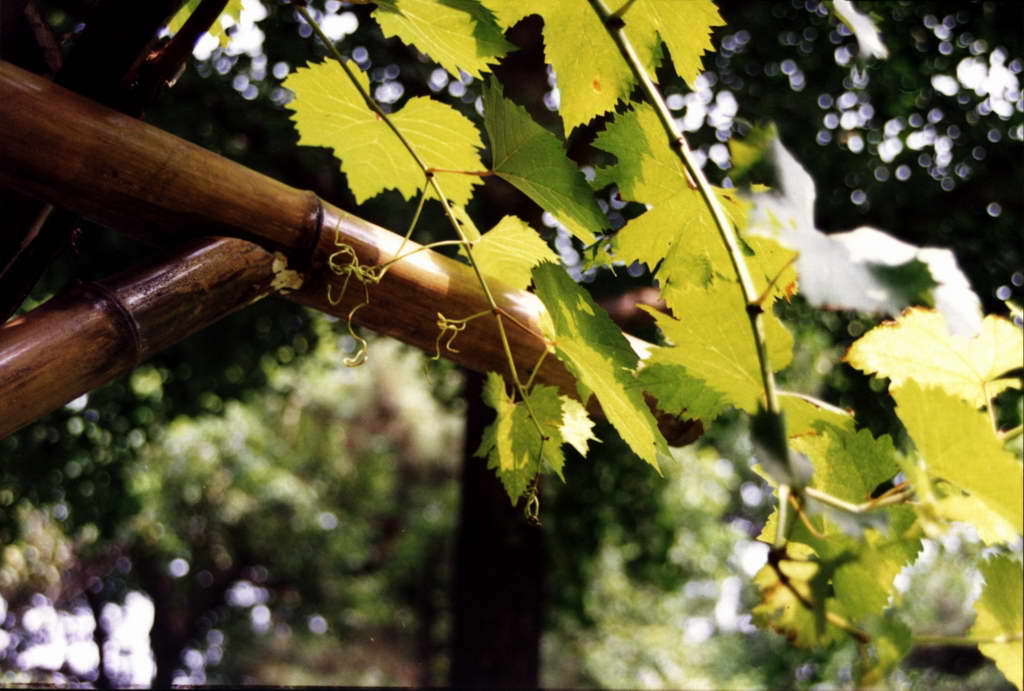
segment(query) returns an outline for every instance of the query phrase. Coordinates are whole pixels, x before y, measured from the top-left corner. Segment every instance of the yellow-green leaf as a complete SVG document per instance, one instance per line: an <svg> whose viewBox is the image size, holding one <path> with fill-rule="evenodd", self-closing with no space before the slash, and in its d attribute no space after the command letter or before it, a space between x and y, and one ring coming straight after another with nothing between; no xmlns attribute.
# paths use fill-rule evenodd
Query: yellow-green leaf
<svg viewBox="0 0 1024 691"><path fill-rule="evenodd" d="M826 613L834 605L834 599L828 596L828 583L833 567L828 564L808 559L812 552L806 546L791 542L787 548L787 555L765 565L754 577L754 583L759 587L762 601L751 609L755 619L784 635L797 647L825 647L836 641L841 634L837 628L826 621Z"/></svg>
<svg viewBox="0 0 1024 691"><path fill-rule="evenodd" d="M542 318L542 326L546 336L555 343L555 353L577 379L582 400L588 400L591 391L595 394L607 418L635 453L657 469L659 458L669 457L668 446L646 404L633 372L639 359L621 332L603 309L556 264L543 263L532 271L537 294L547 309Z"/></svg>
<svg viewBox="0 0 1024 691"><path fill-rule="evenodd" d="M974 496L965 494L957 490L954 493L934 499L934 508L945 520L969 523L974 526L981 541L988 545L1013 543L1017 538L1017 533L1011 523L1001 515L991 510L985 503Z"/></svg>
<svg viewBox="0 0 1024 691"><path fill-rule="evenodd" d="M691 375L700 379L709 387L723 396L727 402L750 413L755 413L764 394L759 362L742 295L737 284L719 281L707 289L693 287L673 293L672 307L679 315L678 319L649 309L665 336L676 347L657 351L653 361L675 363L683 366ZM790 362L792 355L792 336L773 314L765 313L764 318L769 361L773 370L783 369Z"/></svg>
<svg viewBox="0 0 1024 691"><path fill-rule="evenodd" d="M861 503L869 500L872 493L880 483L892 479L899 471L895 448L888 434L876 439L867 429L854 432L819 423L816 432L790 439L792 448L808 457L814 466L813 486L831 495L852 503Z"/></svg>
<svg viewBox="0 0 1024 691"><path fill-rule="evenodd" d="M780 405L785 415L787 434L790 437L816 432L824 423L848 432L854 432L855 423L853 415L849 412L799 394L788 392L780 392Z"/></svg>
<svg viewBox="0 0 1024 691"><path fill-rule="evenodd" d="M993 660L998 668L1018 690L1024 689L1024 595L1024 580L1021 563L1010 556L999 554L981 565L981 571L986 583L980 598L976 603L977 619L969 634L972 638L985 639L979 646L981 652Z"/></svg>
<svg viewBox="0 0 1024 691"><path fill-rule="evenodd" d="M886 322L870 331L852 345L845 358L846 362L863 372L889 378L895 387L911 379L922 386L937 386L969 402L975 407L987 405L990 399L1007 388L1020 385L1016 380L998 378L1010 370L1024 366L1024 337L1020 328L1004 318L993 315L986 316L979 334L973 338L951 335L941 314L922 308L913 308L906 311L894 322Z"/></svg>
<svg viewBox="0 0 1024 691"><path fill-rule="evenodd" d="M595 146L615 155L619 161L612 169L603 171L602 180L618 181L621 197L648 205L648 211L628 222L617 234L616 257L625 262L640 261L653 270L665 259L665 264L659 269L658 278L663 284L686 285L708 285L717 274L735 278L728 254L719 235L712 216L698 190L689 187L684 167L669 145L655 111L649 106L641 105L618 116L595 140ZM733 211L739 202L730 190L716 189L719 196Z"/></svg>
<svg viewBox="0 0 1024 691"><path fill-rule="evenodd" d="M300 135L299 145L329 147L340 160L354 196L360 203L388 189L397 189L407 200L417 197L425 183L425 176L410 154L383 120L368 107L341 67L333 61L301 67L286 79L283 85L297 96L287 107L293 111L292 118ZM477 129L471 121L450 106L426 97L414 97L403 108L389 116L428 167L461 171L479 171L484 169L478 154L482 143ZM438 177L448 199L459 206L467 203L480 182L478 176L451 174ZM367 77L356 69L355 76L364 89L369 89Z"/></svg>
<svg viewBox="0 0 1024 691"><path fill-rule="evenodd" d="M558 257L528 224L515 216L505 216L496 226L482 236L473 246L473 256L484 275L496 277L510 287L524 291L530 284L532 267L543 261L558 262Z"/></svg>
<svg viewBox="0 0 1024 691"><path fill-rule="evenodd" d="M705 381L689 372L685 366L673 361L675 349L657 347L646 360L637 377L638 385L657 400L659 411L702 421L708 424L727 408L727 404L722 395L708 386Z"/></svg>
<svg viewBox="0 0 1024 691"><path fill-rule="evenodd" d="M209 33L217 39L222 47L228 43L229 37L221 19L228 16L236 25L242 10L242 0L228 0L222 13L210 26ZM170 21L167 26L168 30L172 35L178 32L192 13L200 5L201 0L187 0Z"/></svg>
<svg viewBox="0 0 1024 691"><path fill-rule="evenodd" d="M484 4L493 9L503 27L510 27L526 16L539 13L544 19L543 33L547 60L555 69L561 95L561 111L566 132L614 108L617 102L628 99L634 80L631 72L588 0L484 0ZM643 0L624 15L626 31L645 68L651 74L660 61L662 39L668 45L674 63L681 76L691 85L700 69L701 56L711 48L710 35L712 27L723 24L711 0ZM627 0L616 0L608 4L611 10L617 10Z"/></svg>
<svg viewBox="0 0 1024 691"><path fill-rule="evenodd" d="M460 69L477 78L514 47L504 39L492 13L473 0L380 0L373 15L386 37L397 37L428 55L452 75L458 77Z"/></svg>
<svg viewBox="0 0 1024 691"><path fill-rule="evenodd" d="M571 233L586 243L594 242L594 234L606 226L606 219L594 199L593 194L581 171L566 155L561 142L550 132L532 120L525 109L504 98L501 84L491 79L484 89L483 97L485 125L492 147L494 173L514 186L562 222Z"/></svg>
<svg viewBox="0 0 1024 691"><path fill-rule="evenodd" d="M989 418L965 401L939 388L923 388L913 379L898 387L892 387L890 391L897 404L896 412L913 440L928 476L934 479L943 479L969 493L1007 521L1018 534L1024 533L1024 477L1021 461L1005 450L993 430Z"/></svg>
<svg viewBox="0 0 1024 691"><path fill-rule="evenodd" d="M514 505L521 497L536 475L543 472L553 472L563 479L564 454L561 449L562 443L568 443L585 456L589 440L594 439L592 432L593 423L579 402L559 394L554 387L537 385L528 393L526 402L516 401L507 393L504 379L492 371L487 377L483 392L483 400L496 410L496 421L483 432L481 444L475 455L488 458L488 468L494 468Z"/></svg>
<svg viewBox="0 0 1024 691"><path fill-rule="evenodd" d="M559 396L562 403L562 423L559 431L563 440L579 452L580 456L586 456L589 441L599 441L593 434L594 424L583 405L578 401L567 396Z"/></svg>

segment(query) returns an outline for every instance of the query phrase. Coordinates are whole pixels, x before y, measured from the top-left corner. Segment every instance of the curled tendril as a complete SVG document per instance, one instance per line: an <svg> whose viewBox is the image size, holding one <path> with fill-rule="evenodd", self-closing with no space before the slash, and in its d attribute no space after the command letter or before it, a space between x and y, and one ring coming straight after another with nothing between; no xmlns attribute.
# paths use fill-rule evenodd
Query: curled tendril
<svg viewBox="0 0 1024 691"><path fill-rule="evenodd" d="M540 513L539 484L539 475L534 477L529 488L524 508L525 519L531 524L537 526L541 526Z"/></svg>
<svg viewBox="0 0 1024 691"><path fill-rule="evenodd" d="M435 344L435 355L433 359L440 359L441 355L441 341L447 332L449 336L445 344L445 349L451 352L456 353L460 352L453 345L455 339L461 332L465 330L469 320L463 319L452 320L439 312L437 315L436 325L440 328Z"/></svg>
<svg viewBox="0 0 1024 691"><path fill-rule="evenodd" d="M365 339L357 334L352 325L355 312L369 304L369 295L368 286L379 283L385 272L382 268L374 266L366 266L359 263L358 257L353 247L343 242L340 228L335 228L335 246L339 248L328 257L327 263L330 270L335 274L344 277L340 291L335 297L332 293L332 284L327 284L327 299L330 305L337 306L345 295L349 282L353 276L364 288L364 300L353 307L347 316L349 336L357 343L356 351L352 356L344 358L343 362L346 366L353 367L361 365L366 361L368 345ZM347 257L347 262L343 262Z"/></svg>

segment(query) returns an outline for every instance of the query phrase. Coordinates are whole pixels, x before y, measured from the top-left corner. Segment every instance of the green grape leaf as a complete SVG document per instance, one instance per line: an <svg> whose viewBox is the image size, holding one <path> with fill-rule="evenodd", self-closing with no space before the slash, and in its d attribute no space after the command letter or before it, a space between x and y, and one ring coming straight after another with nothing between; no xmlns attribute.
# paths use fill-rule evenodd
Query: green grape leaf
<svg viewBox="0 0 1024 691"><path fill-rule="evenodd" d="M977 619L968 635L973 638L989 639L979 645L979 650L994 661L997 667L1018 690L1024 689L1024 606L1024 580L1021 563L1009 555L998 555L981 564L981 572L985 580L985 586L979 599L975 604Z"/></svg>
<svg viewBox="0 0 1024 691"><path fill-rule="evenodd" d="M554 342L555 353L577 379L582 400L587 401L590 391L595 394L607 418L634 452L657 469L661 458L670 458L668 446L644 400L633 373L639 359L617 326L583 289L574 282L562 268L552 263L542 263L532 271L537 294L547 309L541 319L545 336Z"/></svg>
<svg viewBox="0 0 1024 691"><path fill-rule="evenodd" d="M761 593L761 602L752 608L752 613L756 621L771 628L784 635L797 647L827 647L842 635L839 629L827 622L826 612L835 608L835 600L829 596L829 578L839 563L810 560L811 550L800 543L791 543L786 548L787 554L769 561L753 578Z"/></svg>
<svg viewBox="0 0 1024 691"><path fill-rule="evenodd" d="M881 616L869 618L866 630L872 638L866 652L864 671L858 683L861 688L881 688L886 686L885 680L892 669L896 667L911 650L913 643L912 631L906 626L895 612L891 611Z"/></svg>
<svg viewBox="0 0 1024 691"><path fill-rule="evenodd" d="M593 423L579 402L559 394L554 387L537 385L527 394L527 402L516 401L507 393L504 381L498 374L490 372L485 383L483 398L497 413L496 421L484 431L481 444L475 455L488 458L488 467L495 469L513 505L519 500L537 474L544 472L553 472L563 479L564 455L561 449L562 443L568 443L585 456L589 440L594 439L592 432Z"/></svg>
<svg viewBox="0 0 1024 691"><path fill-rule="evenodd" d="M518 290L525 290L530 284L532 267L543 261L558 262L558 257L528 224L515 216L505 216L496 226L482 236L473 246L473 255L482 273L499 279L509 286Z"/></svg>
<svg viewBox="0 0 1024 691"><path fill-rule="evenodd" d="M677 319L643 306L654 318L667 339L677 347L658 352L656 362L671 362L682 366L733 405L750 413L755 413L764 394L758 358L741 291L736 284L719 281L708 289L692 288L671 292L673 310L681 316ZM764 313L768 358L774 371L789 365L792 355L792 336L772 313Z"/></svg>
<svg viewBox="0 0 1024 691"><path fill-rule="evenodd" d="M221 19L228 16L237 25L242 9L243 0L228 0L222 13L211 25L208 32L217 39L222 47L226 46L230 38ZM199 5L202 0L187 0L169 22L167 26L169 32L173 35L179 31L193 12Z"/></svg>
<svg viewBox="0 0 1024 691"><path fill-rule="evenodd" d="M378 0L374 16L386 38L396 37L428 55L452 75L458 78L460 69L477 78L515 46L505 40L492 14L475 0Z"/></svg>
<svg viewBox="0 0 1024 691"><path fill-rule="evenodd" d="M977 335L973 337L950 335L942 314L921 308L913 308L906 311L894 322L886 322L868 332L852 345L844 359L852 366L866 373L889 378L896 387L909 380L915 381L923 386L936 386L969 402L977 408L988 404L990 399L1009 387L1019 386L1018 380L999 378L1010 370L1024 366L1024 333L1007 319L993 315L986 316Z"/></svg>
<svg viewBox="0 0 1024 691"><path fill-rule="evenodd" d="M876 438L867 429L856 432L831 426L826 423L817 423L815 433L801 435L790 440L792 448L808 457L814 466L813 487L848 502L857 504L868 501L878 485L894 477L900 469L892 439L887 435Z"/></svg>
<svg viewBox="0 0 1024 691"><path fill-rule="evenodd" d="M504 379L495 372L488 372L482 392L483 401L496 411L496 421L483 432L480 446L474 454L479 457L487 457L494 461L498 469L510 469L514 467L511 439L511 419L515 404L512 398L507 394Z"/></svg>
<svg viewBox="0 0 1024 691"><path fill-rule="evenodd" d="M678 416L683 416L709 423L728 407L721 394L708 387L702 379L693 375L682 365L672 361L674 348L654 348L650 356L646 358L637 378L638 385L658 401L658 410Z"/></svg>
<svg viewBox="0 0 1024 691"><path fill-rule="evenodd" d="M566 133L615 107L619 101L628 99L634 80L632 73L597 15L586 0L561 0L554 2L539 0L484 0L484 4L494 11L502 27L509 28L526 16L538 13L544 20L543 33L547 60L555 69L561 96L561 111ZM644 0L641 6L632 8L625 16L626 31L645 69L651 74L657 66L662 53L660 39L666 41L679 74L692 86L700 67L701 55L712 48L710 41L711 28L724 23L710 0ZM617 0L608 4L613 11L622 6L626 0Z"/></svg>
<svg viewBox="0 0 1024 691"><path fill-rule="evenodd" d="M587 244L594 242L594 234L606 226L607 221L597 204L582 172L566 155L561 142L550 132L535 122L523 108L504 98L500 83L492 79L485 85L483 95L485 127L492 145L494 173L514 186L562 222L571 233Z"/></svg>
<svg viewBox="0 0 1024 691"><path fill-rule="evenodd" d="M854 432L855 423L853 415L849 412L803 395L790 392L780 392L779 398L781 407L785 417L787 433L790 438L805 434L817 433L817 427L823 423L841 430L849 432Z"/></svg>
<svg viewBox="0 0 1024 691"><path fill-rule="evenodd" d="M1018 534L1024 533L1024 478L1020 461L1004 449L994 432L987 416L965 401L939 388L922 388L915 380L909 380L900 386L889 389L897 404L896 412L914 442L928 476L943 479L969 493L1007 521Z"/></svg>
<svg viewBox="0 0 1024 691"><path fill-rule="evenodd" d="M831 581L837 608L855 622L867 614L882 614L892 595L895 576L916 557L921 541L902 537L916 521L916 513L907 506L894 506L858 516L833 509L808 498L805 504L808 519L817 524L813 534L801 521L795 525L792 539L804 545L823 560L836 562ZM900 469L895 448L889 436L874 438L868 430L854 431L852 416L843 416L826 408L817 410L816 420L814 410L797 408L796 424L789 427L791 447L811 463L813 470L810 486L843 500L857 504L867 501L879 484L892 478ZM771 539L777 519L777 508L768 521L760 539ZM783 406L794 409L791 402Z"/></svg>
<svg viewBox="0 0 1024 691"><path fill-rule="evenodd" d="M869 614L881 614L887 608L894 593L894 581L897 575L917 557L921 543L919 539L904 539L903 534L912 528L916 520L915 510L905 506L896 506L879 511L888 522L888 529L866 528L859 537L836 533L835 529L829 528L826 539L813 541L814 548L823 558L833 559L844 553L853 557L836 568L832 578L832 584L835 596L843 611L856 621Z"/></svg>
<svg viewBox="0 0 1024 691"><path fill-rule="evenodd" d="M633 42L637 40L649 52L640 54L646 65L657 62L657 52L649 47L653 42L650 37L657 35L668 48L677 74L692 88L702 68L702 56L714 50L711 40L712 28L726 24L711 0L642 0L637 8L638 12L629 11L625 16L627 34ZM624 4L625 0L611 3L613 10Z"/></svg>
<svg viewBox="0 0 1024 691"><path fill-rule="evenodd" d="M586 457L589 442L598 440L593 433L594 424L583 405L578 401L567 396L560 396L563 411L560 432L563 440L575 449L581 456Z"/></svg>
<svg viewBox="0 0 1024 691"><path fill-rule="evenodd" d="M1011 523L1001 515L991 510L984 502L973 496L957 491L945 496L934 498L934 511L947 520L969 523L974 526L980 539L987 545L1006 544L1014 542L1017 538L1017 533Z"/></svg>
<svg viewBox="0 0 1024 691"><path fill-rule="evenodd" d="M719 275L734 278L735 274L727 251L721 239L712 216L698 190L688 187L685 169L669 145L654 109L643 104L621 114L596 138L594 146L616 156L619 162L602 173L602 181L618 181L621 197L647 204L649 210L630 221L617 233L616 258L626 262L640 261L653 270L664 260L656 275L663 285L708 285ZM715 189L730 214L737 216L741 211L739 200L731 190Z"/></svg>
<svg viewBox="0 0 1024 691"><path fill-rule="evenodd" d="M292 119L299 133L299 145L328 147L340 158L354 196L359 204L387 189L396 189L407 199L416 198L425 183L423 172L386 123L368 107L339 64L332 61L300 67L284 81L283 86L293 91L297 98L286 106L293 111ZM450 106L426 97L414 97L400 110L389 116L428 167L448 170L479 171L483 169L479 154L482 143L479 132L470 120ZM449 200L458 205L466 205L480 181L477 176L453 174L444 176L443 187ZM369 89L368 78L356 69L355 76L364 89Z"/></svg>

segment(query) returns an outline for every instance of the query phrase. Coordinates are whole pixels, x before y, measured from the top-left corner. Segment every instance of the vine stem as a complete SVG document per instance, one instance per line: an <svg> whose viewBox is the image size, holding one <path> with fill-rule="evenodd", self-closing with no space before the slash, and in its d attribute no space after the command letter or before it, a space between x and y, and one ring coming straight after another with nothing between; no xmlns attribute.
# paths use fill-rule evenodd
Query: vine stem
<svg viewBox="0 0 1024 691"><path fill-rule="evenodd" d="M358 80L354 72L333 42L323 31L317 22L310 14L304 2L298 2L294 5L296 10L316 34L333 58L337 61L368 107L392 132L404 147L425 176L427 182L435 192L451 225L464 245L466 255L482 289L491 312L495 317L502 346L516 391L522 400L532 421L543 443L547 438L531 406L525 389L520 380L502 317L502 312L493 296L492 292L472 253L472 244L467 238L454 214L448 201L431 168L427 166L411 143Z"/></svg>
<svg viewBox="0 0 1024 691"><path fill-rule="evenodd" d="M924 635L914 636L912 640L915 645L947 645L971 647L982 644L1004 644L1019 641L1024 638L1024 634L1019 633L1017 634L1006 634L988 638L982 638L958 636L928 635Z"/></svg>
<svg viewBox="0 0 1024 691"><path fill-rule="evenodd" d="M637 55L625 31L626 23L621 14L611 12L602 0L588 0L642 87L648 101L654 108L670 142L671 147L684 166L691 188L696 187L712 216L721 239L727 250L743 294L757 354L767 410L769 414L778 418L780 424L771 426L781 438L772 440L771 447L780 451L789 478L795 482L799 481L790 457L774 376L767 353L767 342L760 298L746 263L735 231L714 191L694 157L659 91ZM780 485L780 511L774 545L778 548L785 544L794 517L785 509L784 493L788 497L791 490L799 503L802 488Z"/></svg>

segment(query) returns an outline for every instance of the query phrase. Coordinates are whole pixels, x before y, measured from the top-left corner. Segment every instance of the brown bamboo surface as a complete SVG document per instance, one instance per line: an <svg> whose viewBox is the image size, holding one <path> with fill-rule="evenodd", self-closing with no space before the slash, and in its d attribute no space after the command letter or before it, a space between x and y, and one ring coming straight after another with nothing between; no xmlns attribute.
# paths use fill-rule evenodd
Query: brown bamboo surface
<svg viewBox="0 0 1024 691"><path fill-rule="evenodd" d="M273 290L273 256L259 245L233 238L213 238L190 241L184 248L155 265L96 282L77 284L37 309L0 325L0 439L65 403L129 371L148 358L219 319L262 298Z"/></svg>
<svg viewBox="0 0 1024 691"><path fill-rule="evenodd" d="M0 138L0 184L71 210L99 224L163 243L192 235L230 235L289 250L293 268L304 270L306 283L288 297L313 308L345 318L366 298L362 285L353 278L338 305L328 301L328 283L337 297L343 278L326 270L330 256L346 245L353 249L362 265L373 266L394 258L399 250L408 257L393 265L379 285L368 286L369 302L355 313L353 321L432 353L436 347L438 311L453 320L487 310L487 302L469 266L431 251L414 252L420 245L403 242L399 236L319 200L314 194L297 190L144 123L101 106L9 64L0 61L0 129L18 135ZM507 332L520 375L528 375L546 348L539 335L540 301L529 292L511 290L492 278L491 285L499 306L526 328L509 325ZM442 345L441 355L477 371L505 370L505 359L491 314L472 321L449 350ZM547 357L539 370L538 380L575 394L575 382L555 358ZM634 339L634 346L642 355L649 345ZM0 393L0 417L6 406Z"/></svg>
<svg viewBox="0 0 1024 691"><path fill-rule="evenodd" d="M193 235L228 235L246 238L290 250L293 268L313 268L305 287L291 297L304 304L345 318L364 297L362 286L352 279L340 305L329 304L326 283L332 282L337 296L342 278L324 270L329 257L344 243L354 249L362 265L374 266L394 258L402 244L401 237L319 200L314 194L297 190L144 123L101 106L9 64L0 62L0 127L19 136L0 138L0 184L71 210L102 225L159 241ZM380 285L370 287L370 304L357 312L355 322L432 352L436 346L438 310L450 318L461 318L487 309L485 298L469 266L431 251L413 252L421 246L409 241L402 252L411 256L393 265ZM474 370L501 369L504 358L491 316L473 321L456 342L455 350L444 349L442 354ZM499 305L536 333L540 302L528 292L509 290L491 280ZM507 330L522 371L531 369L545 348L538 336L513 326ZM543 379L572 389L571 378L553 358L544 362Z"/></svg>

